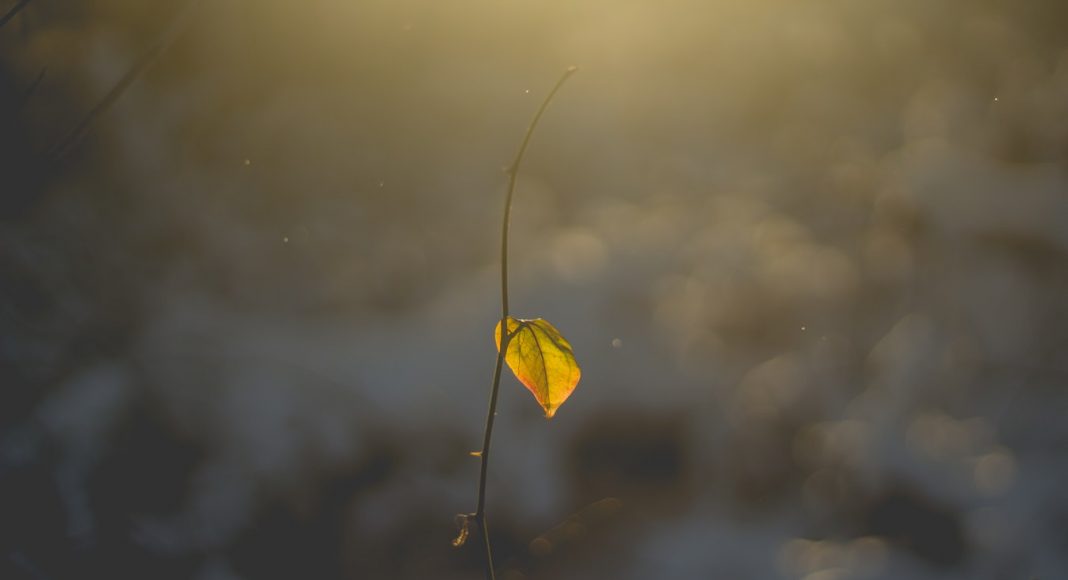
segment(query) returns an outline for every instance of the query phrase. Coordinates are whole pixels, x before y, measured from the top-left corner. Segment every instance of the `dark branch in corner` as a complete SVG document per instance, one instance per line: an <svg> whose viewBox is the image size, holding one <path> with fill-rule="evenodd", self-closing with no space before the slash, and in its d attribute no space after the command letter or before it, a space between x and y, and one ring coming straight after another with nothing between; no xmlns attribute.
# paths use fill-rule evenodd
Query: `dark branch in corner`
<svg viewBox="0 0 1068 580"><path fill-rule="evenodd" d="M45 76L48 68L43 68L34 80L24 92L19 103L18 108L20 110L24 108L29 101L29 100L39 87Z"/></svg>
<svg viewBox="0 0 1068 580"><path fill-rule="evenodd" d="M0 29L10 21L29 4L31 0L19 0L19 2L0 18Z"/></svg>
<svg viewBox="0 0 1068 580"><path fill-rule="evenodd" d="M138 58L118 81L86 114L79 123L68 132L48 150L47 156L56 161L62 160L77 146L95 120L110 109L122 95L161 54L167 50L186 28L191 20L193 12L201 0L189 0L162 35Z"/></svg>

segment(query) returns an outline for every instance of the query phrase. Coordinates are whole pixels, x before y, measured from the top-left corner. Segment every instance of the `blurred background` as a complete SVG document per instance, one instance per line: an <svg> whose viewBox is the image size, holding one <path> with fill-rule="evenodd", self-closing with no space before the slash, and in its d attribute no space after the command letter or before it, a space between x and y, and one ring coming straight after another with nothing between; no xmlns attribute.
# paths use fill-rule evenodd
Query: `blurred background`
<svg viewBox="0 0 1068 580"><path fill-rule="evenodd" d="M497 246L508 164L534 110L568 64L582 67L552 104L528 151L513 212L511 304L515 316L548 318L569 338L583 367L583 382L552 422L511 375L503 382L487 501L500 579L1051 579L1068 577L1068 136L1068 3L996 0L689 0L219 1L3 2L0 11L22 9L0 28L0 572L3 578L362 579L481 578L479 542L454 550L455 515L475 508L479 449L495 352L491 333L499 312ZM111 106L90 114L133 66L136 74Z"/></svg>

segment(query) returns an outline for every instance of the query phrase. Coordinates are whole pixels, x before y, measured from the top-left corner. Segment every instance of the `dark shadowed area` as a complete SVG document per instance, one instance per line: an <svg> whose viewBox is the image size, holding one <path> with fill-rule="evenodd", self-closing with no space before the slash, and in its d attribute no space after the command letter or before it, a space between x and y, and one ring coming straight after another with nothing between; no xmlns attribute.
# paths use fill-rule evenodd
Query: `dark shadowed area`
<svg viewBox="0 0 1068 580"><path fill-rule="evenodd" d="M500 579L1053 580L1068 571L1068 3L996 0L629 0L105 1L1 0L0 15L18 9L0 28L0 577L16 579L476 579L483 574L478 541L454 550L455 514L474 510L482 430L495 354L492 330L499 316L498 239L508 165L535 108L567 65L581 66L547 111L521 172L512 221L512 314L549 319L568 338L583 368L583 381L551 422L510 374L502 385L487 496Z"/></svg>

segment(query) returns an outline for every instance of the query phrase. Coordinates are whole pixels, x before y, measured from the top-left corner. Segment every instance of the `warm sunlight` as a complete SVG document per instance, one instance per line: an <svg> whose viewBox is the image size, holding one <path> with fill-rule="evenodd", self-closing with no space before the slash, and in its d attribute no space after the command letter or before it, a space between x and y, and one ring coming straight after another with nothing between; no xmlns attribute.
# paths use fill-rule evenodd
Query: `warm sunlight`
<svg viewBox="0 0 1068 580"><path fill-rule="evenodd" d="M1068 299L1068 2L832 0L258 0L254 2L0 0L0 578L548 580L586 579L935 580L1068 577L1065 526Z"/></svg>

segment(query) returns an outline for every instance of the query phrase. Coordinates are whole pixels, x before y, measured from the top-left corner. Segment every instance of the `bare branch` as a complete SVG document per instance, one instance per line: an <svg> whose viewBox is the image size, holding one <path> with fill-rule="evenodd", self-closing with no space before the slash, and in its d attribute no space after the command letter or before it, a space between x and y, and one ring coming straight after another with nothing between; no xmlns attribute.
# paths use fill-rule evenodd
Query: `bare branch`
<svg viewBox="0 0 1068 580"><path fill-rule="evenodd" d="M189 0L167 29L154 44L150 45L117 82L86 114L80 122L76 125L49 149L48 156L56 160L60 160L67 156L85 135L93 122L100 116L109 110L122 95L160 55L168 49L187 27L191 20L195 9L202 0Z"/></svg>
<svg viewBox="0 0 1068 580"><path fill-rule="evenodd" d="M29 4L31 0L19 0L19 2L0 18L0 29L10 21Z"/></svg>

